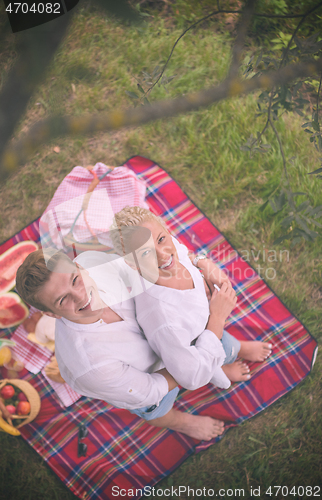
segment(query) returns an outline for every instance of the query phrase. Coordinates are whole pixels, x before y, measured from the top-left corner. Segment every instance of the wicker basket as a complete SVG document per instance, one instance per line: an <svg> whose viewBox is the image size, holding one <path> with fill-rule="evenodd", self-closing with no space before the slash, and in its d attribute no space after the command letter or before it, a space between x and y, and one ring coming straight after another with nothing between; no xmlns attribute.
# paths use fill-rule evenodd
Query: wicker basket
<svg viewBox="0 0 322 500"><path fill-rule="evenodd" d="M14 386L21 390L25 395L27 399L31 406L30 413L27 415L12 416L11 418L18 418L25 421L14 427L19 428L24 425L31 422L38 414L40 410L41 405L41 401L38 393L30 383L24 380L16 379L4 379L0 381L0 390L7 384Z"/></svg>

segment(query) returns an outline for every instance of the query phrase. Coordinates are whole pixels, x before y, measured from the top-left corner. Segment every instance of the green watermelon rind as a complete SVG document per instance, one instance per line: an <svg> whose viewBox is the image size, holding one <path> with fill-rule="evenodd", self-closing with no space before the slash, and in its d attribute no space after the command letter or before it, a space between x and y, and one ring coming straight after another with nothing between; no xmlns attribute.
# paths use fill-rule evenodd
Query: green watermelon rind
<svg viewBox="0 0 322 500"><path fill-rule="evenodd" d="M38 249L38 245L33 241L31 240L27 240L29 241L23 241L18 243L4 252L0 257L0 280L2 275L5 271L5 267L3 265L2 267L2 263L12 252L13 256L16 251L22 249L20 248L31 246L29 247L34 249L29 252L30 253ZM16 282L15 279L15 274L10 281L6 281L8 282L2 286L0 281L0 294L3 294L14 288ZM26 256L28 255L27 253Z"/></svg>
<svg viewBox="0 0 322 500"><path fill-rule="evenodd" d="M8 292L6 293L1 293L0 296L0 310L2 309L1 304L1 299L9 297L13 298L15 301L15 305L19 305L24 313L22 317L17 320L14 320L12 323L3 325L0 318L0 329L6 329L11 328L18 325L24 321L28 316L29 314L29 310L27 306L23 302L18 294L14 292Z"/></svg>

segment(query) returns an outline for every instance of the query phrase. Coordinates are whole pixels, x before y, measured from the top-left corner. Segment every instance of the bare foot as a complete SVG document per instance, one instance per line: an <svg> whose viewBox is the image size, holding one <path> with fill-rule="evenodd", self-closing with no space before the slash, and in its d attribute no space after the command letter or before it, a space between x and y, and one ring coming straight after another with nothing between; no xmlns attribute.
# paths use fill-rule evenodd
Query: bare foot
<svg viewBox="0 0 322 500"><path fill-rule="evenodd" d="M242 362L241 360L222 366L222 369L231 382L236 382L241 381L245 381L250 379L250 370L247 364Z"/></svg>
<svg viewBox="0 0 322 500"><path fill-rule="evenodd" d="M148 423L154 426L168 428L185 434L197 440L202 441L200 440L208 441L220 435L224 432L224 422L218 420L208 416L200 416L182 412L173 409L163 417L148 421Z"/></svg>
<svg viewBox="0 0 322 500"><path fill-rule="evenodd" d="M241 341L241 346L240 350L238 354L239 357L250 361L257 362L264 361L271 354L272 350L272 344L266 343L259 341Z"/></svg>

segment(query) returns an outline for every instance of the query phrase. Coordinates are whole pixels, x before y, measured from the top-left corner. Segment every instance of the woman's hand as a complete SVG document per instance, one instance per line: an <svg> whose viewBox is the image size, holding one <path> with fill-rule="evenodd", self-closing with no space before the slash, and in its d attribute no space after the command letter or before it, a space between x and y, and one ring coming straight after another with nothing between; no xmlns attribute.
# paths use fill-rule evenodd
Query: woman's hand
<svg viewBox="0 0 322 500"><path fill-rule="evenodd" d="M212 317L216 320L224 323L227 318L235 307L237 301L236 292L232 287L231 283L224 282L221 287L219 291L215 290L209 303L210 315Z"/></svg>
<svg viewBox="0 0 322 500"><path fill-rule="evenodd" d="M227 318L235 307L237 300L236 293L232 287L231 283L224 282L221 287L219 291L216 290L215 289L209 304L210 314L206 328L211 331L220 339L222 338L225 322Z"/></svg>

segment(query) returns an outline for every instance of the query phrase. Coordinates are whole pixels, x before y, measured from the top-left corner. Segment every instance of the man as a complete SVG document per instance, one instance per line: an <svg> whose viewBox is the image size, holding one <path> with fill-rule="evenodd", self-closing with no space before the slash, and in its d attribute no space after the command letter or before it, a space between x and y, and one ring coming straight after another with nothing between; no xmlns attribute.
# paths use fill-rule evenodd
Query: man
<svg viewBox="0 0 322 500"><path fill-rule="evenodd" d="M151 425L167 428L184 433L198 440L210 440L223 433L224 426L222 422L207 416L198 416L176 411L172 407L178 392L177 383L162 366L162 362L151 349L135 319L134 303L123 283L117 264L107 265L108 255L98 252L84 252L73 263L63 252L58 252L46 262L42 249L30 254L18 270L16 280L16 287L23 300L56 319L56 356L61 373L65 381L80 394L104 400L117 407L127 409L143 418Z"/></svg>

